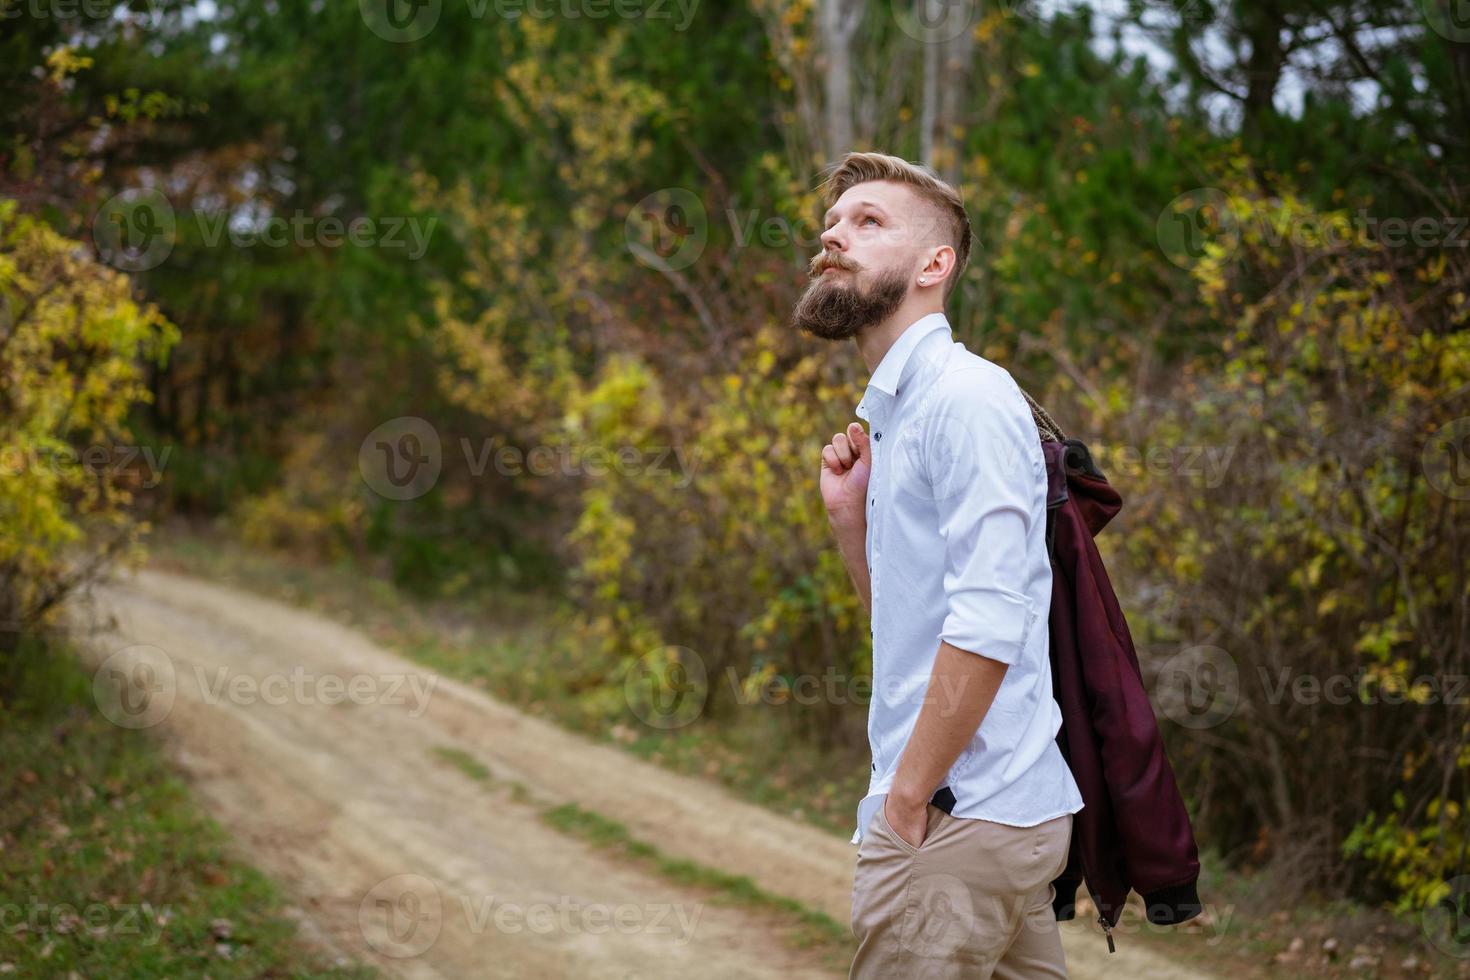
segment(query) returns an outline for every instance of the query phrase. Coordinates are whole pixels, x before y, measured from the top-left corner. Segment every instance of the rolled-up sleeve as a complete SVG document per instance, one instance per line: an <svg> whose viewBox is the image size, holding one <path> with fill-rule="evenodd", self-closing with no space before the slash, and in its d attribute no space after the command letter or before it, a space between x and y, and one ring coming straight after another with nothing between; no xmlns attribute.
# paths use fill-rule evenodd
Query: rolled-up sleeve
<svg viewBox="0 0 1470 980"><path fill-rule="evenodd" d="M945 551L944 587L947 609L940 638L956 647L1011 665L1019 660L1040 612L1026 593L1032 571L1027 556L1042 475L1039 449L1031 445L1038 437L1025 402L1011 384L984 371L961 371L943 378L936 387L922 438L924 466L933 495Z"/></svg>

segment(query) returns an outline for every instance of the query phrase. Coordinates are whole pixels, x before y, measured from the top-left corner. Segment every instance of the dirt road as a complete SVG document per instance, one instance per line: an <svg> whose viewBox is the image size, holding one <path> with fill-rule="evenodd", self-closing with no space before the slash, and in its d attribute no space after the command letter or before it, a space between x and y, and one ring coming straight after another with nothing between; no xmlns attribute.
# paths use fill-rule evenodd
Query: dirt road
<svg viewBox="0 0 1470 980"><path fill-rule="evenodd" d="M773 942L769 920L744 907L722 905L550 827L537 814L548 803L571 802L618 822L665 853L748 876L769 892L794 898L847 923L855 849L844 840L737 799L719 787L672 773L519 712L469 687L437 676L334 621L247 593L175 574L144 572L96 589L97 609L116 623L94 637L90 655L108 678L119 671L153 689L151 701L106 703L124 725L157 727L209 811L237 840L245 857L286 886L310 936L328 948L408 978L571 977L825 977L835 975L816 955ZM1064 923L1071 975L1079 980L1115 976L1194 980L1208 974L1163 962L1126 938L1112 957L1095 931ZM445 749L460 751L489 767L491 781L478 782L441 758ZM523 785L530 795L495 788Z"/></svg>

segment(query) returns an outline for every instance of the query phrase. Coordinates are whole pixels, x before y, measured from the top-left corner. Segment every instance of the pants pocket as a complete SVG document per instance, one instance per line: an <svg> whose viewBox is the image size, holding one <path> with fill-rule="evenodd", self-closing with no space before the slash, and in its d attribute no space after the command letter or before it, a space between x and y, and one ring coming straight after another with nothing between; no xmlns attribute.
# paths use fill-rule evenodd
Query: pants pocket
<svg viewBox="0 0 1470 980"><path fill-rule="evenodd" d="M922 845L916 847L905 840L892 828L886 817L886 805L879 805L874 822L886 839L912 856L917 856Z"/></svg>

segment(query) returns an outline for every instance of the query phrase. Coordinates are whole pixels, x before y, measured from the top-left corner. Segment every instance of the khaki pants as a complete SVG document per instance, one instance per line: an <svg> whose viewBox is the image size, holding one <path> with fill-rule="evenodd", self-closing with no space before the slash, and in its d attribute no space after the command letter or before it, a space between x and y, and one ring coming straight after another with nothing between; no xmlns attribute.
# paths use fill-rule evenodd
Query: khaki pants
<svg viewBox="0 0 1470 980"><path fill-rule="evenodd" d="M850 972L851 980L982 978L1029 980L1067 977L1060 935L1051 904L1055 892L1050 883L1066 868L1073 817L1067 814L1032 827L1015 827L984 820L953 817L929 804L926 838L916 849L891 830L880 804L861 840L853 890L852 927L859 944Z"/></svg>

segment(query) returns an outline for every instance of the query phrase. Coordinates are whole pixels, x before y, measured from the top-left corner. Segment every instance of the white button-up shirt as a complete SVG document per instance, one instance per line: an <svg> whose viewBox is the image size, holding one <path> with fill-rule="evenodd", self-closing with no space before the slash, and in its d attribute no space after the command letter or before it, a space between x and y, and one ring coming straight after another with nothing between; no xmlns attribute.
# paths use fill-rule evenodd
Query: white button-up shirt
<svg viewBox="0 0 1470 980"><path fill-rule="evenodd" d="M955 342L946 316L936 312L907 327L878 365L855 412L869 424L872 452L866 545L872 598L873 688L868 727L872 762L870 789L858 807L857 844L889 789L927 693L940 641L1009 665L992 705L942 783L956 796L952 815L1026 827L1081 809L1084 801L1055 740L1063 719L1052 694L1048 623L1052 579L1045 541L1046 473L1037 430L1027 403L1008 372ZM938 692L941 707L979 692Z"/></svg>

